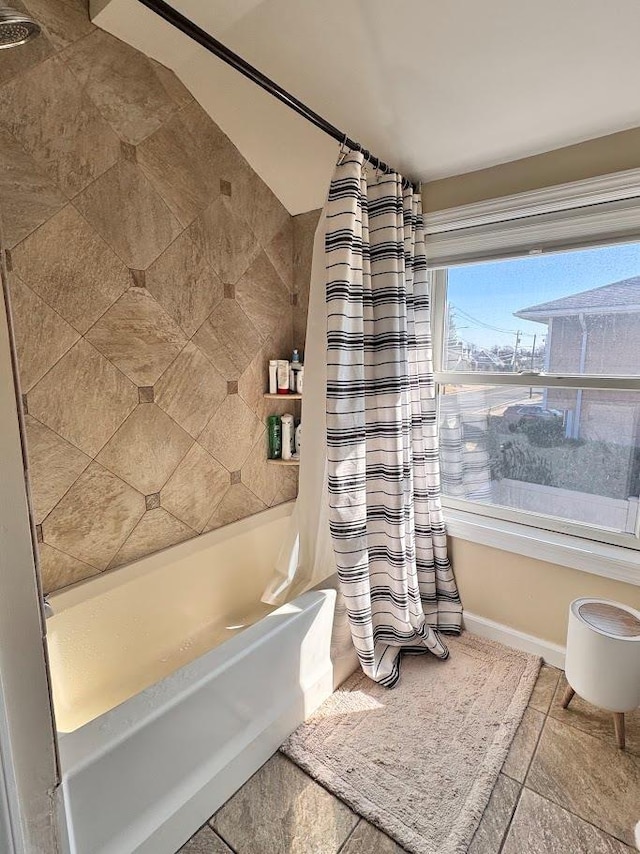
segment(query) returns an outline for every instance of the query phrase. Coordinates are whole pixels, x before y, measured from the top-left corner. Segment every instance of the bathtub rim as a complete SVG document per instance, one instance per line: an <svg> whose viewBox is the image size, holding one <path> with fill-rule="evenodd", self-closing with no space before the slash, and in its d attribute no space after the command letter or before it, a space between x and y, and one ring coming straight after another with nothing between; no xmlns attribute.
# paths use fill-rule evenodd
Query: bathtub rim
<svg viewBox="0 0 640 854"><path fill-rule="evenodd" d="M161 569L178 559L185 559L205 549L255 530L264 525L291 516L296 500L292 500L244 518L237 521L141 557L132 562L119 567L103 571L82 581L51 593L47 597L55 615L108 593L116 588L142 578Z"/></svg>

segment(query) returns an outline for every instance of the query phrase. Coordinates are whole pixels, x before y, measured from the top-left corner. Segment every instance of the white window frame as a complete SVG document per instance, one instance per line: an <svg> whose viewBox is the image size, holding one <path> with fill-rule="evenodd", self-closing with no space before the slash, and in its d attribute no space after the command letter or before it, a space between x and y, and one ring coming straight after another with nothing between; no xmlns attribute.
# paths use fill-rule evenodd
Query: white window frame
<svg viewBox="0 0 640 854"><path fill-rule="evenodd" d="M555 374L530 375L455 372L443 370L443 339L445 322L447 269L454 266L623 242L640 241L640 173L638 169L446 210L426 216L427 248L430 270L432 327L436 384L503 385L640 391L640 377L563 375ZM443 496L442 501L448 530L451 535L593 573L640 585L640 523L634 534L623 534L525 511Z"/></svg>

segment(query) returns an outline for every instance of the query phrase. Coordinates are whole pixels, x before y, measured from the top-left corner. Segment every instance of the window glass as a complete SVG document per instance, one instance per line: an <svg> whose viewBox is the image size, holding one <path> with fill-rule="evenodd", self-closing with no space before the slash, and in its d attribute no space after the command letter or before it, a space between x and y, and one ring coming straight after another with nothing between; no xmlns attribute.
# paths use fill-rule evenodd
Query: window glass
<svg viewBox="0 0 640 854"><path fill-rule="evenodd" d="M640 242L466 266L449 269L445 321L443 370L450 371L515 373L525 371L545 372L555 374L640 375Z"/></svg>
<svg viewBox="0 0 640 854"><path fill-rule="evenodd" d="M621 533L636 534L639 526L638 499L640 492L640 392L550 388L529 388L523 385L443 385L439 400L442 480L444 495L544 515Z"/></svg>

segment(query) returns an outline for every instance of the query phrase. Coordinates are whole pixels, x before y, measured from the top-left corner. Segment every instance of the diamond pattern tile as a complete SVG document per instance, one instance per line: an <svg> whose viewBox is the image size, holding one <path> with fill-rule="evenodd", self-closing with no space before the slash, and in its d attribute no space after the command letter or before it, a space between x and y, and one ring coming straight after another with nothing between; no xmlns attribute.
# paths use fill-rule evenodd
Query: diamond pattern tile
<svg viewBox="0 0 640 854"><path fill-rule="evenodd" d="M233 284L242 276L260 251L258 242L244 219L234 212L228 198L221 196L202 212L189 228L189 233L194 242L207 258L214 270L223 282Z"/></svg>
<svg viewBox="0 0 640 854"><path fill-rule="evenodd" d="M0 65L0 87L10 80L27 73L29 69L36 66L54 53L54 48L46 34L42 33L39 37L21 45L19 50L14 49L5 50ZM20 4L20 0L14 0L14 8L25 10Z"/></svg>
<svg viewBox="0 0 640 854"><path fill-rule="evenodd" d="M145 288L131 288L113 305L87 333L87 339L116 366L139 386L152 386L188 341L181 330Z"/></svg>
<svg viewBox="0 0 640 854"><path fill-rule="evenodd" d="M99 570L79 560L44 543L40 543L38 548L39 568L44 596L72 584L82 581L99 574Z"/></svg>
<svg viewBox="0 0 640 854"><path fill-rule="evenodd" d="M198 444L195 443L161 492L161 505L198 532L202 531L211 515L212 511L220 502L230 485L230 474Z"/></svg>
<svg viewBox="0 0 640 854"><path fill-rule="evenodd" d="M120 158L120 142L60 57L54 56L0 89L0 112L4 126L8 128L61 190L70 198L111 167Z"/></svg>
<svg viewBox="0 0 640 854"><path fill-rule="evenodd" d="M265 245L265 251L271 262L275 268L280 278L290 291L294 291L293 236L293 218L289 217L285 221L283 228Z"/></svg>
<svg viewBox="0 0 640 854"><path fill-rule="evenodd" d="M14 269L33 290L79 332L84 333L130 285L130 275L124 264L83 218L72 205L68 205L39 228L11 252Z"/></svg>
<svg viewBox="0 0 640 854"><path fill-rule="evenodd" d="M14 274L10 274L10 292L11 308L16 338L16 346L21 386L24 391L28 391L71 347L79 338L78 332L66 323L61 316L50 308Z"/></svg>
<svg viewBox="0 0 640 854"><path fill-rule="evenodd" d="M2 202L3 243L5 247L12 248L20 241L64 206L66 198L9 132L0 126L0 195ZM14 51L4 51L10 54Z"/></svg>
<svg viewBox="0 0 640 854"><path fill-rule="evenodd" d="M193 437L197 438L225 398L227 391L226 381L216 370L195 344L190 341L157 382L154 393L157 404Z"/></svg>
<svg viewBox="0 0 640 854"><path fill-rule="evenodd" d="M28 394L28 409L33 416L89 455L94 456L113 434L137 404L137 388L91 345L81 338L35 386Z"/></svg>
<svg viewBox="0 0 640 854"><path fill-rule="evenodd" d="M31 416L26 414L25 421L31 497L36 523L40 523L53 508L79 476L91 462L91 458Z"/></svg>
<svg viewBox="0 0 640 854"><path fill-rule="evenodd" d="M88 11L79 4L70 3L66 0L26 0L25 6L41 25L49 39L57 50L62 50L92 31L94 27L89 18Z"/></svg>
<svg viewBox="0 0 640 854"><path fill-rule="evenodd" d="M266 431L264 435L260 438L251 451L241 470L241 479L243 484L259 499L267 506L272 506L279 486L278 475L278 466L267 464L268 442Z"/></svg>
<svg viewBox="0 0 640 854"><path fill-rule="evenodd" d="M93 33L78 43L66 53L66 61L82 86L110 125L122 140L136 145L159 127L177 108L175 101L162 83L154 68L145 55L102 30L96 29Z"/></svg>
<svg viewBox="0 0 640 854"><path fill-rule="evenodd" d="M199 438L199 443L211 453L230 472L241 468L255 444L265 431L265 426L253 413L239 395L230 395L224 401L205 428Z"/></svg>
<svg viewBox="0 0 640 854"><path fill-rule="evenodd" d="M265 510L267 506L241 483L232 484L206 524L205 531L213 530Z"/></svg>
<svg viewBox="0 0 640 854"><path fill-rule="evenodd" d="M259 333L263 341L279 335L283 325L290 329L291 319L290 294L266 254L262 251L236 284L236 300Z"/></svg>
<svg viewBox="0 0 640 854"><path fill-rule="evenodd" d="M145 283L147 288L175 321L189 337L193 335L223 296L223 285L200 251L184 231L160 256L146 272Z"/></svg>
<svg viewBox="0 0 640 854"><path fill-rule="evenodd" d="M196 532L161 508L157 508L146 512L108 566L112 568L124 565L157 551L164 549L195 536Z"/></svg>
<svg viewBox="0 0 640 854"><path fill-rule="evenodd" d="M238 380L260 349L261 339L254 326L235 301L225 299L220 302L192 339L222 375L228 380Z"/></svg>
<svg viewBox="0 0 640 854"><path fill-rule="evenodd" d="M118 255L128 267L145 270L178 235L182 229L142 171L136 164L123 160L106 172L74 199L74 203L89 222Z"/></svg>
<svg viewBox="0 0 640 854"><path fill-rule="evenodd" d="M171 210L184 227L190 225L196 217L220 195L220 156L228 142L221 130L216 126L197 103L193 102L184 110L174 116L139 146L137 160Z"/></svg>
<svg viewBox="0 0 640 854"><path fill-rule="evenodd" d="M144 497L98 463L92 462L45 520L42 527L44 542L97 569L104 570L145 511Z"/></svg>
<svg viewBox="0 0 640 854"><path fill-rule="evenodd" d="M155 404L139 404L134 411L97 456L97 461L145 495L158 492L165 483L189 449L192 443L192 438Z"/></svg>

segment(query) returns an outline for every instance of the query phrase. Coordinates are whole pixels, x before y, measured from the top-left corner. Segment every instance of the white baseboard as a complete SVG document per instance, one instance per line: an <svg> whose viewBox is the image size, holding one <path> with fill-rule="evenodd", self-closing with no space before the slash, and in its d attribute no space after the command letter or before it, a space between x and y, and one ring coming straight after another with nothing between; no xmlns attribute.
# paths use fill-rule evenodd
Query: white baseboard
<svg viewBox="0 0 640 854"><path fill-rule="evenodd" d="M564 669L566 648L541 638L527 634L511 627L471 613L464 610L464 624L466 629L476 635L503 643L504 645L542 657L545 662L553 666Z"/></svg>

